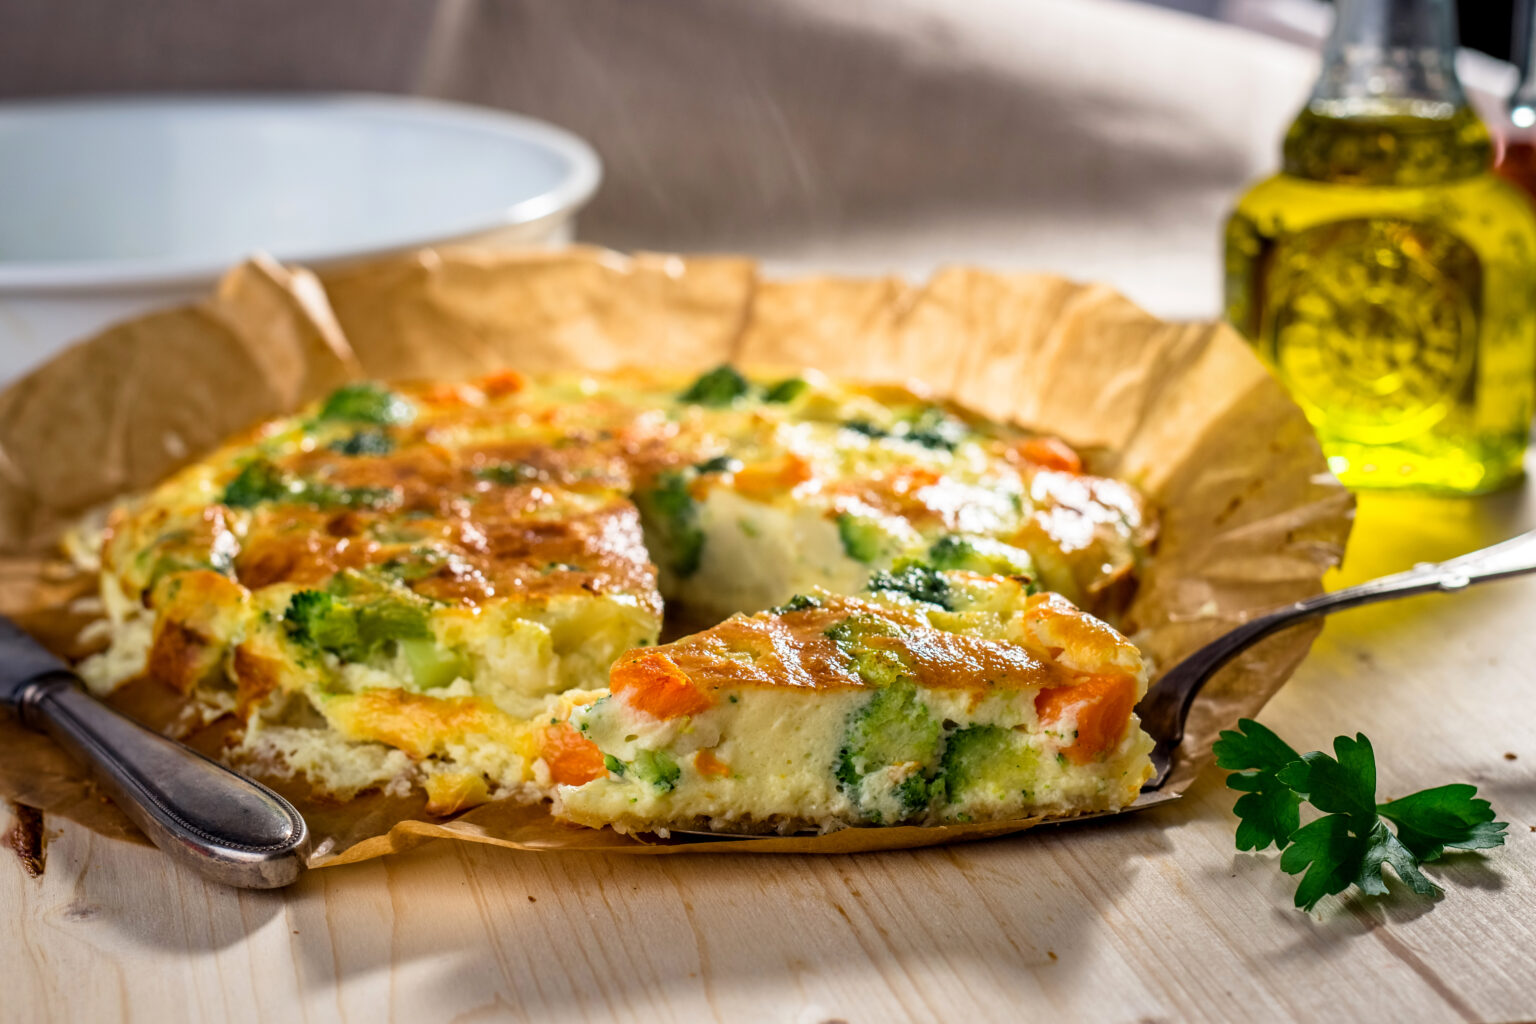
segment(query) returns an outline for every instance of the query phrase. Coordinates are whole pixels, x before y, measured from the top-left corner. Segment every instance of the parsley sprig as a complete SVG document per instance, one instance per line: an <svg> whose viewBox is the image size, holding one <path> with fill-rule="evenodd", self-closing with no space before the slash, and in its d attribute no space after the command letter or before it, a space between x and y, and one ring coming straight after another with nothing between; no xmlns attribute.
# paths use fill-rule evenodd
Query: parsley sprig
<svg viewBox="0 0 1536 1024"><path fill-rule="evenodd" d="M1325 895L1338 894L1353 885L1372 895L1387 893L1382 868L1387 865L1418 895L1436 895L1442 891L1421 872L1420 864L1438 859L1446 850L1488 849L1504 844L1506 823L1497 821L1488 801L1476 798L1475 787L1461 783L1427 789L1387 803L1376 803L1376 762L1370 741L1362 734L1336 737L1333 757L1323 752L1298 753L1272 731L1251 719L1242 719L1237 730L1224 731L1214 747L1218 766L1233 771L1227 786L1242 793L1234 808L1239 820L1236 841L1237 849L1260 851L1273 844L1281 853L1280 867L1289 874L1302 876L1295 895L1296 907L1310 912ZM1303 801L1324 814L1304 825L1299 820Z"/></svg>

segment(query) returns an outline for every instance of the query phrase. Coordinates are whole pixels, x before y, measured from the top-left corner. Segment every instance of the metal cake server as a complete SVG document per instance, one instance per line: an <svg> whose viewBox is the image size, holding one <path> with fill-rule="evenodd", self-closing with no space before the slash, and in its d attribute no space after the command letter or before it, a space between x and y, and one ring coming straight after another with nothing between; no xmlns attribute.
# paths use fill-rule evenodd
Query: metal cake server
<svg viewBox="0 0 1536 1024"><path fill-rule="evenodd" d="M1430 592L1457 592L1471 585L1536 572L1536 529L1502 542L1438 563L1421 563L1408 570L1300 601L1243 623L1178 662L1152 686L1137 708L1143 727L1156 743L1152 756L1155 775L1142 789L1143 794L1157 792L1166 781L1193 701L1207 681L1228 662L1263 639L1301 622L1353 607Z"/></svg>
<svg viewBox="0 0 1536 1024"><path fill-rule="evenodd" d="M1263 639L1302 622L1348 608L1430 592L1456 592L1474 584L1536 572L1536 529L1492 546L1438 563L1422 563L1408 570L1300 601L1243 623L1178 662L1152 686L1137 707L1143 727L1155 742L1151 758L1156 774L1143 786L1141 798L1119 811L1098 812L1058 820L1074 822L1122 813L1171 799L1160 793L1169 776L1190 709L1203 686L1227 663ZM718 840L770 838L762 833L705 832L673 829L671 833Z"/></svg>
<svg viewBox="0 0 1536 1024"><path fill-rule="evenodd" d="M290 884L302 873L309 837L304 819L288 801L261 785L129 719L89 695L71 669L13 623L0 616L0 706L16 712L24 724L47 733L87 767L116 804L167 854L218 882L243 888L273 888Z"/></svg>

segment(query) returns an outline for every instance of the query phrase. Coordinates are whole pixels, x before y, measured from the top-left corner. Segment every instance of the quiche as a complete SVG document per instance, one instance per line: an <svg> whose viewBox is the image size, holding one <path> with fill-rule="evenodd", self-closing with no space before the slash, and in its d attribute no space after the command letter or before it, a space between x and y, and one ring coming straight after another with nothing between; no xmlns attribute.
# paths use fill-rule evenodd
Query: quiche
<svg viewBox="0 0 1536 1024"><path fill-rule="evenodd" d="M320 794L344 801L363 791L425 792L429 811L445 814L491 799L551 799L572 820L637 827L688 818L814 827L1016 814L1031 807L1086 809L1125 802L1145 756L1128 709L1146 678L1128 643L1085 611L1112 621L1128 600L1153 529L1143 501L1129 484L1089 473L1069 445L900 388L835 382L810 373L748 377L727 365L695 378L653 371L527 376L506 372L465 383L350 384L295 414L264 422L112 512L101 542L102 595L111 643L81 669L98 693L147 675L176 690L205 718L233 718L232 763L261 773L303 776ZM827 754L861 704L884 694L938 723L939 746L908 765ZM1007 800L944 782L971 728L1034 767ZM711 710L629 722L656 709L631 698L672 664ZM1088 731L1119 729L1087 758L1063 736L1084 729L1077 712L1043 710L1116 680ZM809 762L803 806L762 796L776 745ZM1074 654L1039 639L1048 622L1094 638L1095 651ZM936 603L887 582L922 578L947 596ZM764 725L778 710L805 718L795 737ZM670 763L680 773L666 793L640 784ZM859 659L891 662L889 676L864 676ZM761 647L792 639L810 662ZM662 636L704 627L703 632L661 647ZM711 756L731 770L710 776Z"/></svg>
<svg viewBox="0 0 1536 1024"><path fill-rule="evenodd" d="M1150 739L1135 725L1133 708L1146 689L1147 670L1134 644L1055 594L1037 593L1026 579L912 566L898 573L878 573L859 598L814 591L769 611L732 617L706 631L666 645L627 652L612 669L609 693L575 712L570 721L603 754L603 768L582 784L557 786L556 811L572 821L627 830L712 829L755 831L826 830L854 825L937 824L1065 814L1122 806L1132 801L1149 774Z"/></svg>

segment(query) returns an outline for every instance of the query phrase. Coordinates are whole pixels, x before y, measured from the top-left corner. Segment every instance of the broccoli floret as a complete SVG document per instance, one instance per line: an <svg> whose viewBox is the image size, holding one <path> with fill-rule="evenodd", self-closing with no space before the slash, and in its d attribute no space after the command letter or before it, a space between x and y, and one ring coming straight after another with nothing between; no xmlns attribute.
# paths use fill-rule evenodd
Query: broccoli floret
<svg viewBox="0 0 1536 1024"><path fill-rule="evenodd" d="M635 777L641 781L651 785L660 792L667 792L673 789L680 777L680 768L672 757L665 751L640 750L631 764Z"/></svg>
<svg viewBox="0 0 1536 1024"><path fill-rule="evenodd" d="M332 442L327 446L332 450L347 456L379 456L386 455L393 451L395 446L393 439L386 431L378 428L361 428L344 438Z"/></svg>
<svg viewBox="0 0 1536 1024"><path fill-rule="evenodd" d="M345 660L354 660L348 656L360 653L357 617L354 608L326 592L314 590L302 590L291 597L284 615L284 625L289 635L298 642L336 653Z"/></svg>
<svg viewBox="0 0 1536 1024"><path fill-rule="evenodd" d="M968 540L957 535L947 535L942 537L931 546L928 553L929 561L933 568L940 570L964 570L979 571L974 567L979 557L974 545Z"/></svg>
<svg viewBox="0 0 1536 1024"><path fill-rule="evenodd" d="M378 565L378 571L392 579L407 582L413 582L428 577L439 571L449 560L449 554L441 549L428 546L418 546L396 555Z"/></svg>
<svg viewBox="0 0 1536 1024"><path fill-rule="evenodd" d="M823 633L850 653L864 644L868 638L875 636L896 638L903 635L901 628L896 623L872 614L857 612L828 627Z"/></svg>
<svg viewBox="0 0 1536 1024"><path fill-rule="evenodd" d="M848 421L843 424L843 428L874 439L880 439L892 436L886 429L867 420L861 418Z"/></svg>
<svg viewBox="0 0 1536 1024"><path fill-rule="evenodd" d="M719 455L696 465L695 469L701 475L739 471L743 465L741 461L728 455Z"/></svg>
<svg viewBox="0 0 1536 1024"><path fill-rule="evenodd" d="M262 502L293 496L293 486L281 469L267 459L257 458L248 463L226 487L221 502L231 508L250 508Z"/></svg>
<svg viewBox="0 0 1536 1024"><path fill-rule="evenodd" d="M668 567L680 577L690 576L699 569L705 538L699 523L699 511L690 491L688 476L681 472L669 471L659 475L652 489L635 494L635 500L660 542L658 546L665 557Z"/></svg>
<svg viewBox="0 0 1536 1024"><path fill-rule="evenodd" d="M414 416L415 411L412 405L401 396L375 383L361 382L343 386L332 393L323 404L316 418L322 422L335 421L369 423L381 426L409 422Z"/></svg>
<svg viewBox="0 0 1536 1024"><path fill-rule="evenodd" d="M604 766L606 770L622 778L625 774L627 767L625 763L613 755L604 755Z"/></svg>
<svg viewBox="0 0 1536 1024"><path fill-rule="evenodd" d="M290 476L269 460L259 458L248 463L226 487L221 499L223 504L232 508L251 508L263 502L283 500L322 507L377 508L386 506L394 500L395 492L387 488L363 487L338 487L321 482L300 480Z"/></svg>
<svg viewBox="0 0 1536 1024"><path fill-rule="evenodd" d="M793 377L775 383L767 387L763 397L765 402L774 403L788 403L793 401L810 388L808 384L803 378Z"/></svg>
<svg viewBox="0 0 1536 1024"><path fill-rule="evenodd" d="M729 406L750 392L750 384L739 372L729 365L723 365L701 375L679 396L681 401L689 403L715 407Z"/></svg>
<svg viewBox="0 0 1536 1024"><path fill-rule="evenodd" d="M996 799L1022 793L1028 796L1035 783L1036 753L1018 743L1012 731L995 726L977 725L957 730L947 739L941 764L941 775L947 800L952 803L959 803L983 787Z"/></svg>
<svg viewBox="0 0 1536 1024"><path fill-rule="evenodd" d="M879 524L872 520L844 512L837 516L837 528L844 551L851 558L861 563L870 564L880 558L886 547L887 538Z"/></svg>
<svg viewBox="0 0 1536 1024"><path fill-rule="evenodd" d="M358 629L360 639L371 648L377 648L387 641L410 639L430 639L432 635L426 610L417 604L390 597L384 597L365 602L357 607Z"/></svg>
<svg viewBox="0 0 1536 1024"><path fill-rule="evenodd" d="M873 637L900 638L903 634L901 628L893 623L873 615L860 613L853 615L827 628L824 632L850 660L852 670L871 686L883 687L895 684L906 676L907 667L903 654L895 647L870 644Z"/></svg>
<svg viewBox="0 0 1536 1024"><path fill-rule="evenodd" d="M301 481L291 490L291 499L324 508L335 507L376 509L389 506L396 498L395 492L389 488L369 487L339 487L319 482Z"/></svg>
<svg viewBox="0 0 1536 1024"><path fill-rule="evenodd" d="M474 470L474 477L504 486L510 486L538 478L539 474L536 468L525 463L501 463Z"/></svg>
<svg viewBox="0 0 1536 1024"><path fill-rule="evenodd" d="M938 407L931 406L924 409L910 420L899 425L897 435L918 444L937 450L953 451L968 434L968 430L962 422Z"/></svg>
<svg viewBox="0 0 1536 1024"><path fill-rule="evenodd" d="M936 450L953 451L968 434L968 430L962 422L935 406L930 406L907 418L899 421L887 428L864 419L853 419L842 424L845 429L876 439L892 438L907 441Z"/></svg>
<svg viewBox="0 0 1536 1024"><path fill-rule="evenodd" d="M1027 551L991 540L974 540L953 534L940 537L929 549L926 563L937 570L962 570L995 575L1030 575L1033 571L1033 563Z"/></svg>
<svg viewBox="0 0 1536 1024"><path fill-rule="evenodd" d="M460 677L469 677L473 670L467 659L459 652L442 648L433 638L405 638L396 641L410 670L413 681L418 689L435 689L450 684Z"/></svg>
<svg viewBox="0 0 1536 1024"><path fill-rule="evenodd" d="M812 595L796 594L786 602L771 609L774 614L782 614L807 610L821 607L822 603L820 599Z"/></svg>
<svg viewBox="0 0 1536 1024"><path fill-rule="evenodd" d="M863 707L852 716L838 758L836 776L847 794L871 820L878 821L904 819L926 806L932 793L928 773L938 760L941 742L941 727L919 698L913 683L901 682L879 689ZM915 769L884 793L865 783L867 776L897 765L915 765Z"/></svg>
<svg viewBox="0 0 1536 1024"><path fill-rule="evenodd" d="M294 640L334 654L344 662L365 662L388 656L400 641L429 640L433 637L424 599L388 588L359 581L353 573L336 576L326 591L310 590L299 591L291 597L284 615L285 629Z"/></svg>
<svg viewBox="0 0 1536 1024"><path fill-rule="evenodd" d="M866 586L869 591L900 593L917 601L937 606L952 611L950 588L948 581L938 572L925 566L912 565L895 572L880 572L873 575Z"/></svg>

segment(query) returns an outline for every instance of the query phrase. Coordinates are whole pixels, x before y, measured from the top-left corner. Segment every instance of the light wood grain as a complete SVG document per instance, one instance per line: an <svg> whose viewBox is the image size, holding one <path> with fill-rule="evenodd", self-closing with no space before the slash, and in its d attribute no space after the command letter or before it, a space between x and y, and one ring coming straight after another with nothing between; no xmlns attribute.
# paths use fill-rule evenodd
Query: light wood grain
<svg viewBox="0 0 1536 1024"><path fill-rule="evenodd" d="M1310 917L1290 908L1293 881L1279 872L1274 854L1234 854L1231 797L1218 776L1205 777L1182 801L1141 815L966 846L836 858L776 857L644 858L526 854L440 842L408 856L312 874L286 893L243 893L205 884L151 849L107 840L62 823L40 880L0 860L0 914L11 924L0 965L0 1020L203 1021L755 1021L1112 1020L1504 1020L1536 1017L1536 678L1536 581L1517 581L1352 612L1333 621L1302 670L1265 712L1264 720L1302 750L1326 745L1337 732L1366 730L1376 745L1383 795L1459 779L1476 783L1511 825L1509 846L1489 856L1463 856L1430 871L1446 889L1445 900L1330 898ZM1345 575L1352 580L1494 541L1534 520L1521 495L1467 503L1367 499Z"/></svg>

